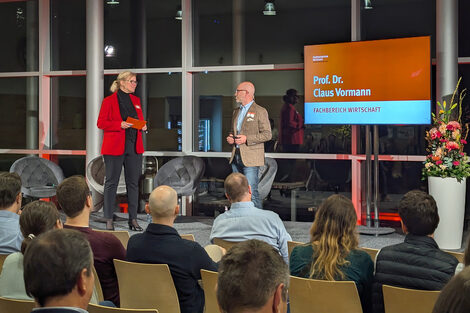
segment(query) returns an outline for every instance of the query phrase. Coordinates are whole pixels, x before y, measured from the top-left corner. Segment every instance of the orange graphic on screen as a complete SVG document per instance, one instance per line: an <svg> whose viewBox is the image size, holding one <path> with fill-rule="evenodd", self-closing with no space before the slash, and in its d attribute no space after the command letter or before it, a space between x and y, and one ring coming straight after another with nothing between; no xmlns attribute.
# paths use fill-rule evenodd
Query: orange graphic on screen
<svg viewBox="0 0 470 313"><path fill-rule="evenodd" d="M305 58L305 102L331 102L409 100L430 100L430 37L421 37L332 44L305 46L304 52Z"/></svg>

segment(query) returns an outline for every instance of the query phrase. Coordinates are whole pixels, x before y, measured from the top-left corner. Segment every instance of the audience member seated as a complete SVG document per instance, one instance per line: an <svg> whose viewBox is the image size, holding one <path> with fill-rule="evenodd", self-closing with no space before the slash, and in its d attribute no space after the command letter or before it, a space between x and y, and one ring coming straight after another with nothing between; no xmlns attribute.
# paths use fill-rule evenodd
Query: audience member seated
<svg viewBox="0 0 470 313"><path fill-rule="evenodd" d="M466 267L458 274L453 277L448 284L447 283L440 293L439 297L436 302L432 313L466 313L470 312L470 267Z"/></svg>
<svg viewBox="0 0 470 313"><path fill-rule="evenodd" d="M26 293L23 277L23 255L28 245L35 237L44 232L57 228L62 228L62 224L59 218L59 213L56 207L52 202L39 201L35 201L26 205L23 209L19 220L20 228L24 238L21 248L21 252L11 253L5 260L2 271L0 275L0 297L24 300L33 300Z"/></svg>
<svg viewBox="0 0 470 313"><path fill-rule="evenodd" d="M20 251L23 238L19 225L19 216L18 214L21 207L22 200L21 187L21 179L17 173L1 172L0 175L0 254L8 254Z"/></svg>
<svg viewBox="0 0 470 313"><path fill-rule="evenodd" d="M173 226L175 218L179 215L179 206L177 203L177 194L175 190L168 186L162 185L153 190L149 198L149 202L145 209L152 217L152 223L150 223L144 233L133 235L128 242L127 253L127 260L133 262L156 264L168 264L173 279L180 303L180 308L182 313L203 313L204 307L204 293L198 282L201 277L200 270L204 269L213 271L217 271L217 264L213 262L204 249L196 242L188 240L182 239Z"/></svg>
<svg viewBox="0 0 470 313"><path fill-rule="evenodd" d="M231 173L224 182L225 194L231 204L230 210L218 216L214 221L210 237L211 242L215 238L223 239L228 241L239 242L251 239L258 239L266 242L275 248L281 255L288 264L288 254L287 241L292 241L291 237L287 232L283 223L279 216L274 212L256 208L251 200L252 192L246 177L240 173Z"/></svg>
<svg viewBox="0 0 470 313"><path fill-rule="evenodd" d="M257 313L266 313L270 312L275 313L283 313L287 312L287 300L289 281L289 272L287 264L273 247L262 241L256 240L249 240L236 245L227 252L220 262L217 289L217 299L219 306L221 312L228 313L250 312Z"/></svg>
<svg viewBox="0 0 470 313"><path fill-rule="evenodd" d="M33 309L32 313L75 313L80 312L85 313L93 291L94 283L94 276L92 270L93 255L88 241L82 233L72 230L50 230L31 241L24 254L24 279L27 294L33 297L40 308Z"/></svg>
<svg viewBox="0 0 470 313"><path fill-rule="evenodd" d="M423 191L415 190L407 193L400 201L398 211L401 218L401 223L403 231L406 235L404 242L402 243L382 248L377 256L372 299L374 312L380 313L384 311L382 288L383 284L405 288L424 290L441 290L454 274L458 262L455 257L441 250L433 238L433 234L439 223L438 209L434 198Z"/></svg>
<svg viewBox="0 0 470 313"><path fill-rule="evenodd" d="M306 244L295 247L291 253L290 266L291 275L298 277L334 281L354 281L356 285L364 312L370 311L370 294L374 268L373 262L367 253L358 249L358 236L356 232L357 217L352 201L341 195L331 195L320 205L310 230L310 242Z"/></svg>
<svg viewBox="0 0 470 313"><path fill-rule="evenodd" d="M94 266L99 277L103 293L104 300L110 301L119 307L119 293L117 277L112 259L124 260L126 252L122 244L114 235L107 233L94 231L89 226L89 220L90 214L93 210L93 202L90 190L84 177L82 176L73 176L66 179L60 183L57 189L57 200L60 207L66 215L66 221L63 228L78 230L83 233L89 241L93 252L94 262Z"/></svg>

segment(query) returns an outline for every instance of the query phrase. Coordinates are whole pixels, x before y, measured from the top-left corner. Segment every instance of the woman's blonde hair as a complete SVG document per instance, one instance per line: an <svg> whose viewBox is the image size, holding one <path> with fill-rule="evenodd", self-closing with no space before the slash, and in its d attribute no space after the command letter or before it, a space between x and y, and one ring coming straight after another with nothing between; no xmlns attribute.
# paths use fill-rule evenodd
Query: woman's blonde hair
<svg viewBox="0 0 470 313"><path fill-rule="evenodd" d="M117 91L120 87L121 81L125 81L129 79L131 77L136 77L136 75L134 72L128 71L123 71L117 76L116 80L114 80L110 87L110 91L113 93Z"/></svg>
<svg viewBox="0 0 470 313"><path fill-rule="evenodd" d="M344 279L345 275L341 270L341 266L346 266L350 263L345 259L350 252L358 247L358 237L356 231L356 225L357 217L352 201L341 195L332 195L325 200L320 206L316 214L314 222L310 230L311 239L311 243L313 247L314 253L310 271L310 278L327 280L331 281Z"/></svg>

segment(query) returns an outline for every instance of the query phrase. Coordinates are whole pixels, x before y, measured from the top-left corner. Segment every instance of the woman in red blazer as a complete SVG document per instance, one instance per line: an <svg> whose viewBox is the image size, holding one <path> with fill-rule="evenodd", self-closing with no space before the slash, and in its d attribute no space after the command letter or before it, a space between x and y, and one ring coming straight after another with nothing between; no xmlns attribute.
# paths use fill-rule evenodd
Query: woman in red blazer
<svg viewBox="0 0 470 313"><path fill-rule="evenodd" d="M129 221L129 229L133 230L142 231L142 229L137 222L138 190L138 184L141 173L143 147L142 132L148 130L146 125L140 130L132 128L132 124L126 122L128 117L144 120L141 106L140 99L132 94L135 90L137 85L136 74L129 71L126 71L119 74L117 79L111 84L110 91L114 93L105 98L102 103L97 123L98 128L103 129L103 140L101 152L103 156L105 165L105 173L106 177L104 187L104 214L107 221L106 229L114 230L113 221L113 214L115 206L116 193L122 168L124 166L128 203Z"/></svg>

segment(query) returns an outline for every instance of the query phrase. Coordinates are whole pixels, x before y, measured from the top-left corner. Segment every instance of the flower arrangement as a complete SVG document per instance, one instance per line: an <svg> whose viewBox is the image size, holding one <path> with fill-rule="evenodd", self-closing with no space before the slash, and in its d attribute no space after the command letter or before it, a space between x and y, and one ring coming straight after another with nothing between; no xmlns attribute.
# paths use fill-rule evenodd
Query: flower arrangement
<svg viewBox="0 0 470 313"><path fill-rule="evenodd" d="M462 108L462 103L466 89L459 94L458 103L454 102L460 82L460 78L449 105L444 101L442 104L438 101L438 111L436 114L432 113L433 122L433 126L430 130L426 132L426 141L428 142L427 155L422 172L423 176L423 180L427 177L451 177L455 178L460 182L465 178L470 176L470 164L468 164L468 157L463 150L469 130L467 124L462 126L461 122ZM458 116L457 121L451 120L452 112L458 108Z"/></svg>

